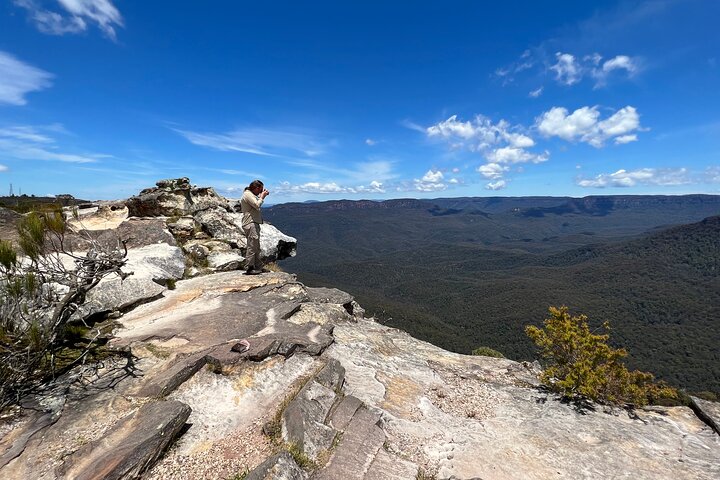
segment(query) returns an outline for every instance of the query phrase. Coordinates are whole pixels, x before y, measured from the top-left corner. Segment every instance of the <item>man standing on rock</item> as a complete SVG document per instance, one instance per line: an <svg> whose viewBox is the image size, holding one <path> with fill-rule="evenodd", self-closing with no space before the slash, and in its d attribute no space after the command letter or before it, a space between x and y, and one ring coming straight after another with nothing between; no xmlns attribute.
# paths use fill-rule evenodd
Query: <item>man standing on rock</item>
<svg viewBox="0 0 720 480"><path fill-rule="evenodd" d="M245 256L247 263L247 267L246 274L253 275L259 274L268 271L263 269L260 259L260 226L263 222L262 217L260 212L260 208L269 192L260 180L254 180L244 191L240 202L242 215L242 228L247 238L246 252Z"/></svg>

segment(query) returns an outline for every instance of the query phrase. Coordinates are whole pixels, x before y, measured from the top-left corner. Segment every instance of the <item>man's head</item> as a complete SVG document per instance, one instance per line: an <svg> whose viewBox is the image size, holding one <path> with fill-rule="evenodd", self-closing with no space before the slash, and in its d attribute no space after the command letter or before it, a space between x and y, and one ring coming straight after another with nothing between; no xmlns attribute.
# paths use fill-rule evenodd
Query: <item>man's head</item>
<svg viewBox="0 0 720 480"><path fill-rule="evenodd" d="M258 195L263 191L264 187L263 181L257 180L252 181L248 187L248 188L254 195Z"/></svg>

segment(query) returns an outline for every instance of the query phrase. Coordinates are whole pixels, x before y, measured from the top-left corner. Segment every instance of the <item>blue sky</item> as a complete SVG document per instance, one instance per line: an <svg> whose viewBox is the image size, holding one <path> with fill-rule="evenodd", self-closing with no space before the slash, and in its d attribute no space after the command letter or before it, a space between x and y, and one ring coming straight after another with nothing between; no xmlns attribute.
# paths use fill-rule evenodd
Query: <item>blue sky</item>
<svg viewBox="0 0 720 480"><path fill-rule="evenodd" d="M41 195L67 193L86 199L125 199L162 178L188 176L194 184L213 187L233 198L255 177L264 180L273 203L308 200L415 197L720 193L720 3L714 0L642 1L509 1L505 2L445 1L292 2L73 0L7 0L0 5L0 191Z"/></svg>

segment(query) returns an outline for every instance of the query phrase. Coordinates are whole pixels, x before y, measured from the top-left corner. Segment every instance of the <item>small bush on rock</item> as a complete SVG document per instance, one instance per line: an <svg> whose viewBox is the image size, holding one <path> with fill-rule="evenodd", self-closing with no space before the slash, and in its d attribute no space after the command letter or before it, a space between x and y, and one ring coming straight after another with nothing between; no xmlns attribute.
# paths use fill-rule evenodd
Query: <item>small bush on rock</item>
<svg viewBox="0 0 720 480"><path fill-rule="evenodd" d="M559 308L549 307L550 317L544 320L544 329L533 326L526 326L526 333L541 349L541 354L547 363L546 367L541 376L541 381L551 389L570 399L586 398L597 402L617 405L629 403L640 406L666 398L678 398L678 391L662 383L654 383L652 374L639 371L629 371L621 360L628 355L625 349L614 349L607 344L610 334L595 334L590 330L586 315L571 316L565 306ZM609 331L609 325L607 321L603 325L605 332Z"/></svg>
<svg viewBox="0 0 720 480"><path fill-rule="evenodd" d="M505 358L505 356L500 352L489 347L478 347L472 351L472 355L477 356L486 356L496 358Z"/></svg>

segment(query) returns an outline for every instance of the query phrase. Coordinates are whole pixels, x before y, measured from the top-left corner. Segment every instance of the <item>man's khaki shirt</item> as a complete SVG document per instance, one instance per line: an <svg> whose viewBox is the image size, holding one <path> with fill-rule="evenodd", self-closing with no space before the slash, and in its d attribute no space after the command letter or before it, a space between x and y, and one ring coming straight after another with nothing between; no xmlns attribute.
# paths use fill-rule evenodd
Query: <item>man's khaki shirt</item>
<svg viewBox="0 0 720 480"><path fill-rule="evenodd" d="M261 205L263 204L264 200L256 196L249 190L245 190L240 201L242 216L242 225L243 227L251 223L255 223L262 224L263 222L260 210Z"/></svg>

